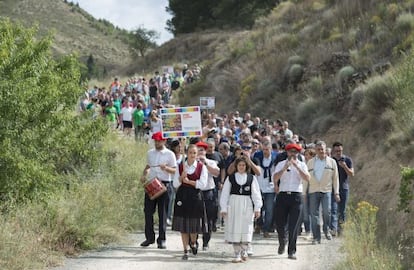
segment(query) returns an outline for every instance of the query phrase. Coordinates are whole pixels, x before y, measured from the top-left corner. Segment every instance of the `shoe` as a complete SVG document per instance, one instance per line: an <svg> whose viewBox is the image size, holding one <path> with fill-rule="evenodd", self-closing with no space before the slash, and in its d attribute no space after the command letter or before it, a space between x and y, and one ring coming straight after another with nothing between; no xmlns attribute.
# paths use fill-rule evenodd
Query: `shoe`
<svg viewBox="0 0 414 270"><path fill-rule="evenodd" d="M330 232L329 231L325 233L325 236L327 240L331 240L332 238L332 236Z"/></svg>
<svg viewBox="0 0 414 270"><path fill-rule="evenodd" d="M215 223L212 227L212 232L216 232L217 231L217 227Z"/></svg>
<svg viewBox="0 0 414 270"><path fill-rule="evenodd" d="M291 253L288 255L288 259L296 260L297 258L295 253L293 253L295 252Z"/></svg>
<svg viewBox="0 0 414 270"><path fill-rule="evenodd" d="M198 251L198 243L197 241L194 243L190 244L191 252L192 250L193 255L197 255Z"/></svg>
<svg viewBox="0 0 414 270"><path fill-rule="evenodd" d="M282 255L284 253L285 249L285 245L283 244L284 245L279 245L278 252L279 255Z"/></svg>
<svg viewBox="0 0 414 270"><path fill-rule="evenodd" d="M240 255L238 255L231 261L234 263L238 263L243 262L242 257L241 259Z"/></svg>
<svg viewBox="0 0 414 270"><path fill-rule="evenodd" d="M205 251L207 251L209 248L208 244L206 245L203 244L202 250Z"/></svg>
<svg viewBox="0 0 414 270"><path fill-rule="evenodd" d="M269 232L264 232L263 235L264 238L271 238L271 236Z"/></svg>
<svg viewBox="0 0 414 270"><path fill-rule="evenodd" d="M172 224L171 218L170 220L169 217L166 221L167 226L171 226Z"/></svg>
<svg viewBox="0 0 414 270"><path fill-rule="evenodd" d="M336 237L337 235L337 231L335 230L331 230L331 232L330 232L332 236L332 237Z"/></svg>
<svg viewBox="0 0 414 270"><path fill-rule="evenodd" d="M247 249L247 254L250 256L254 254L253 251L253 249L251 243L249 243Z"/></svg>
<svg viewBox="0 0 414 270"><path fill-rule="evenodd" d="M188 254L186 253L182 256L182 260L188 260Z"/></svg>
<svg viewBox="0 0 414 270"><path fill-rule="evenodd" d="M258 226L256 226L254 232L254 234L260 234L261 228Z"/></svg>
<svg viewBox="0 0 414 270"><path fill-rule="evenodd" d="M321 240L313 239L312 242L313 245L320 244L321 244Z"/></svg>
<svg viewBox="0 0 414 270"><path fill-rule="evenodd" d="M241 253L241 257L242 261L247 261L248 257L247 251L245 250L244 249Z"/></svg>
<svg viewBox="0 0 414 270"><path fill-rule="evenodd" d="M155 242L155 241L146 240L144 241L140 244L140 246L145 247L147 247Z"/></svg>
<svg viewBox="0 0 414 270"><path fill-rule="evenodd" d="M158 243L158 249L166 249L166 246L165 241L160 241L162 242Z"/></svg>

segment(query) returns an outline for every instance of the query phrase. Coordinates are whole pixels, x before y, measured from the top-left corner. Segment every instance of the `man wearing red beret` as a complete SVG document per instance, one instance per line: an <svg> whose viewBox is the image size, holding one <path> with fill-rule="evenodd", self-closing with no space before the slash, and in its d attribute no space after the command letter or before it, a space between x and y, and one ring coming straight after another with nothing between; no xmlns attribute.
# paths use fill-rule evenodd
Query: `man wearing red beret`
<svg viewBox="0 0 414 270"><path fill-rule="evenodd" d="M144 183L147 179L151 180L155 178L159 179L166 186L167 190L163 195L153 200L149 198L148 194L145 194L144 206L145 220L145 234L146 240L140 246L147 247L155 242L154 221L153 216L157 206L159 221L159 236L157 239L158 248L165 249L166 245L167 212L170 194L172 194L172 175L174 175L177 166L176 161L175 154L170 150L165 147L166 139L163 137L162 132L157 132L152 135L152 138L156 147L148 151L147 156L147 164L144 169L143 174L141 178L141 182Z"/></svg>
<svg viewBox="0 0 414 270"><path fill-rule="evenodd" d="M300 218L302 202L303 181L309 181L310 175L306 164L298 159L298 156L302 148L299 144L289 143L285 148L288 158L280 162L276 165L275 172L273 175L273 180L276 186L280 179L279 192L276 198L276 226L278 234L279 243L278 254L283 254L285 249L286 241L287 243L285 228L288 224L288 259L296 259L296 243L298 234L298 230L300 227Z"/></svg>

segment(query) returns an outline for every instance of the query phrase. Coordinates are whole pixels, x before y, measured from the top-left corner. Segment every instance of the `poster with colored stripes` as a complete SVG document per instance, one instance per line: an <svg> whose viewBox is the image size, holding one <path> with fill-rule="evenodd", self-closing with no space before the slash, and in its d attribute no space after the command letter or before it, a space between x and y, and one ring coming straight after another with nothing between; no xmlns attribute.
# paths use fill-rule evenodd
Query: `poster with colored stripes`
<svg viewBox="0 0 414 270"><path fill-rule="evenodd" d="M191 107L162 108L160 112L161 117L162 121L162 128L163 138L191 137L198 137L202 135L201 116L200 106L193 106Z"/></svg>

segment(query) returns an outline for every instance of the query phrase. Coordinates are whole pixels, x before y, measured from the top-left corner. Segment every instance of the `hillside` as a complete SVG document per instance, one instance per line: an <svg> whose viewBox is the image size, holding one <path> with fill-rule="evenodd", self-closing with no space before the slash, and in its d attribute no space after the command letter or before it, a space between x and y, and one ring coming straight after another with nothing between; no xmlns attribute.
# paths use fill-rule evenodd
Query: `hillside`
<svg viewBox="0 0 414 270"><path fill-rule="evenodd" d="M269 15L258 19L252 29L233 33L217 31L177 36L175 40L166 43L143 60L155 67L168 63L180 68L184 62L192 65L199 62L203 67L202 80L186 88L180 95L179 101L180 105L199 104L200 96L216 96L216 112L227 113L235 109L273 120L279 118L288 120L293 130L311 140L322 138L330 144L337 140L344 142L346 153L354 158L356 173L352 185L352 195L354 201L367 200L379 206L380 233L382 241L390 243L393 248L399 247L400 254L412 264L412 245L414 238L413 213L396 212L398 201L401 175L400 166L414 166L414 108L412 85L413 81L411 48L414 38L414 1L361 1L355 0L339 1L303 0L281 2Z"/></svg>
<svg viewBox="0 0 414 270"><path fill-rule="evenodd" d="M130 55L128 47L122 40L125 33L108 22L101 20L99 21L75 5L71 5L62 0L41 0L37 1L25 0L2 0L0 3L0 17L4 17L9 18L13 21L18 21L24 25L28 26L39 25L39 33L46 34L50 31L53 31L55 41L53 45L53 50L57 55L61 55L76 52L83 61L91 54L103 70L104 66L108 73L116 73L129 62Z"/></svg>

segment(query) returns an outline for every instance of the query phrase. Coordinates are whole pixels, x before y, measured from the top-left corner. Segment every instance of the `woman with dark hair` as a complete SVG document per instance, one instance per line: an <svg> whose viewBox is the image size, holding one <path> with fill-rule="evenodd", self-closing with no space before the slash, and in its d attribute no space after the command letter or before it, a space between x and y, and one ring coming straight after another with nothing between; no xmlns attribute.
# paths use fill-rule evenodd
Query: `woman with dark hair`
<svg viewBox="0 0 414 270"><path fill-rule="evenodd" d="M191 144L188 148L187 153L187 159L181 163L176 171L173 182L174 187L177 188L173 217L172 230L181 232L182 243L184 250L183 260L188 260L188 248L190 247L194 255L198 253L197 235L207 232L207 226L205 216L205 208L201 190L207 186L208 174L206 166L201 162L197 160L198 150L196 145Z"/></svg>
<svg viewBox="0 0 414 270"><path fill-rule="evenodd" d="M254 229L254 219L260 218L260 210L262 206L262 199L259 185L256 178L253 174L248 173L248 163L245 156L239 156L235 162L236 172L226 178L222 191L220 200L221 214L225 221L225 239L228 243L233 244L235 255L233 262L237 263L247 260L248 255L247 252L248 245L252 240Z"/></svg>

